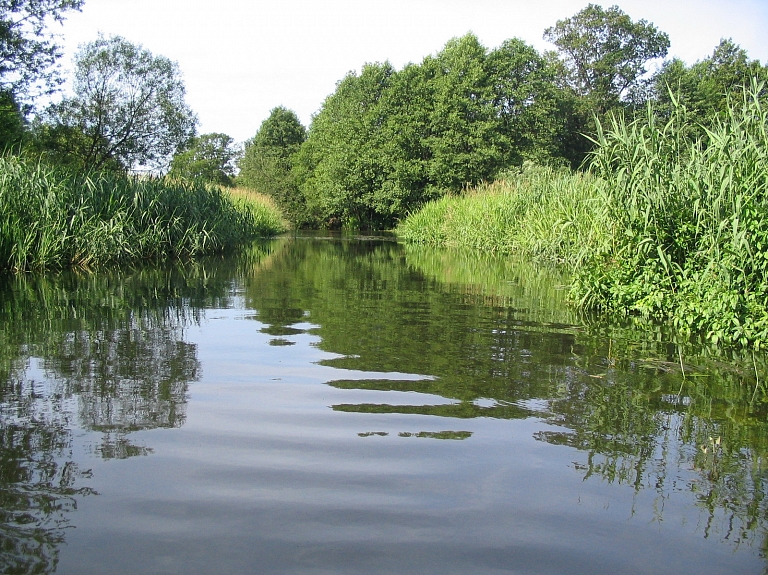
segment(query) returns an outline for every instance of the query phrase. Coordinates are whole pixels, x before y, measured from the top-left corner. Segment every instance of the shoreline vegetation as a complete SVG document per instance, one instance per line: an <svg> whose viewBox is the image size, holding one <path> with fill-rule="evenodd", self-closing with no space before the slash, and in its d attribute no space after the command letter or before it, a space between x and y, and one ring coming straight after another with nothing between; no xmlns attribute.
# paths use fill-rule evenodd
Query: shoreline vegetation
<svg viewBox="0 0 768 575"><path fill-rule="evenodd" d="M542 52L517 37L489 49L472 33L449 40L440 51L398 69L389 62L370 62L340 79L306 128L289 108L276 106L252 138L241 145L224 133L197 134L198 119L187 102L179 65L119 36L101 37L81 47L76 56L71 94L41 110L30 106L23 83L0 87L0 147L9 157L0 160L0 272L91 267L226 252L254 238L296 228L392 230L408 243L455 246L556 262L572 271L571 300L583 311L668 323L683 336L746 349L768 349L768 68L730 39L722 39L711 55L690 65L677 58L667 59L670 37L645 19L633 20L618 7L592 4L545 29L542 37L556 49ZM32 65L25 78L55 85L55 50L42 60L27 58ZM82 1L58 2L46 10L55 19ZM128 175L142 168L165 176L147 179ZM29 18L43 17L23 0Z"/></svg>
<svg viewBox="0 0 768 575"><path fill-rule="evenodd" d="M224 191L217 186L176 181L169 178L132 176L117 172L79 174L40 162L14 157L0 158L0 271L21 272L58 269L69 267L96 268L108 265L162 260L170 258L185 259L208 254L227 252L257 237L274 235L288 229L281 214L269 200L254 194Z"/></svg>
<svg viewBox="0 0 768 575"><path fill-rule="evenodd" d="M571 299L582 309L669 322L684 336L702 336L711 343L761 350L768 348L768 112L764 85L753 82L740 100L735 100L706 127L690 119L685 106L675 101L664 120L649 103L646 115L629 121L617 115L598 128L586 173L529 164L460 195L447 196L427 204L404 219L396 231L405 242L442 246L458 246L558 262L572 272Z"/></svg>

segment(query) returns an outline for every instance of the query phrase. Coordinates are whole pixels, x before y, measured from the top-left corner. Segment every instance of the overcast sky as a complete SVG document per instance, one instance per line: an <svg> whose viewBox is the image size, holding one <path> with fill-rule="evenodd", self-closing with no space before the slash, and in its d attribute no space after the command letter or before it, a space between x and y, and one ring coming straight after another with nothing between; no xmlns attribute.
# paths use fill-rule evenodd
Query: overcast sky
<svg viewBox="0 0 768 575"><path fill-rule="evenodd" d="M69 66L78 45L95 39L98 33L122 36L178 63L184 75L188 102L200 118L199 132L225 132L240 142L252 137L274 106L283 105L295 111L306 126L340 79L350 70L359 70L364 63L388 60L397 68L440 50L450 38L473 32L487 48L497 47L507 38L519 37L541 50L554 48L541 39L544 28L583 9L589 0L206 0L86 0L82 13L70 14L60 31L65 49L64 64ZM633 20L646 19L671 36L670 54L692 63L709 55L722 38L731 38L747 50L750 56L768 64L768 0L619 0L599 3L605 7L617 3Z"/></svg>

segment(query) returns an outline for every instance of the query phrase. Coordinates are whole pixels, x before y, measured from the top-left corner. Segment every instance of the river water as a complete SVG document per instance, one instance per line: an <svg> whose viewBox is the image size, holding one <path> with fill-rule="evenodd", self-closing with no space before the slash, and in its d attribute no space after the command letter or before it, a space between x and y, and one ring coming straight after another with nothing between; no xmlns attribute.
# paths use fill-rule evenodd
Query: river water
<svg viewBox="0 0 768 575"><path fill-rule="evenodd" d="M620 325L578 315L567 303L566 279L553 270L489 256L406 247L387 237L288 237L254 246L239 256L161 268L0 278L0 565L3 573L116 574L428 574L765 573L766 567L768 508L766 357L726 358L679 343L654 326Z"/></svg>

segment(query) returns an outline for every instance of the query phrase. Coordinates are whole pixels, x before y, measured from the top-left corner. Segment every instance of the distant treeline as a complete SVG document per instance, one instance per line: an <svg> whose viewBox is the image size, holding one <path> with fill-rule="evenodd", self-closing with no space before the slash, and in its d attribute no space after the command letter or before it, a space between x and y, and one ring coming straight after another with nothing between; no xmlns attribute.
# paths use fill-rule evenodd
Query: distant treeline
<svg viewBox="0 0 768 575"><path fill-rule="evenodd" d="M507 40L497 48L487 50L473 34L450 40L440 52L397 70L389 62L365 64L360 72L349 72L322 105L306 131L292 111L277 106L247 146L239 163L238 183L272 195L296 226L389 228L428 201L489 181L527 161L542 165L580 169L594 145L598 126L617 118L645 116L649 103L660 120L669 117L676 105L685 107L690 130L680 137L695 139L729 108L727 103L755 78L768 80L768 69L730 40L722 40L710 56L690 66L677 59L664 62L653 75L648 73L649 62L666 57L669 37L644 20L634 22L616 6L606 9L591 4L573 17L559 21L543 34L558 51L541 53L520 39Z"/></svg>

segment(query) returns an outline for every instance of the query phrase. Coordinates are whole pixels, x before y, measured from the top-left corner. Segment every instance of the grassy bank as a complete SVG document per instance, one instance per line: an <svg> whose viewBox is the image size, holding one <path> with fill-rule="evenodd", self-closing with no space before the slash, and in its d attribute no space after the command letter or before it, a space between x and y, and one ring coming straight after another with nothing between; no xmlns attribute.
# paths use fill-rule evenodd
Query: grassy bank
<svg viewBox="0 0 768 575"><path fill-rule="evenodd" d="M397 230L405 241L445 245L463 245L479 249L557 260L573 268L572 298L582 307L669 321L683 334L700 334L711 341L764 350L768 343L768 107L759 97L764 87L755 85L705 128L690 122L683 106L677 106L666 121L660 121L650 109L646 117L633 122L615 121L598 134L589 176L541 168L527 169L461 197L443 198L407 218Z"/></svg>
<svg viewBox="0 0 768 575"><path fill-rule="evenodd" d="M588 174L577 174L565 169L547 168L527 165L522 170L505 174L493 183L485 184L460 196L447 196L427 204L419 211L408 216L396 229L398 236L407 242L450 247L467 247L483 251L507 254L517 253L526 257L572 263L581 259L586 246L596 247L609 241L605 224L605 206L597 193L603 182Z"/></svg>
<svg viewBox="0 0 768 575"><path fill-rule="evenodd" d="M78 176L38 163L32 163L14 158L0 158L0 269L15 271L62 268L72 266L91 267L149 259L184 258L230 250L256 237L270 235L283 231L284 227L280 214L270 205L246 198L232 198L217 188L173 182L159 178L137 178L114 174Z"/></svg>

